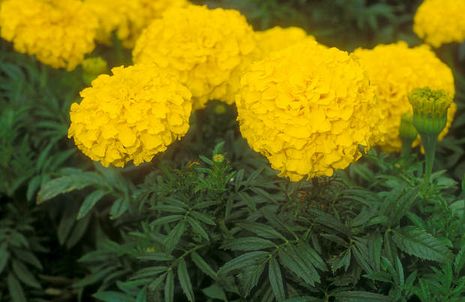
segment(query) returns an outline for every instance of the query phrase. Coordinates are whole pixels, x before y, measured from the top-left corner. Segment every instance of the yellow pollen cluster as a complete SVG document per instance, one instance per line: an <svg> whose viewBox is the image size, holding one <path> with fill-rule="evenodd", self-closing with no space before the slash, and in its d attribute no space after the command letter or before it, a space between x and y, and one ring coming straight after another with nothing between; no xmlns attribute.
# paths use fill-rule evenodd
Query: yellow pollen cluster
<svg viewBox="0 0 465 302"><path fill-rule="evenodd" d="M414 18L414 30L417 35L428 43L435 47L439 47L443 44L454 42L461 42L465 40L465 18L464 14L465 10L465 0L425 0L419 7Z"/></svg>
<svg viewBox="0 0 465 302"><path fill-rule="evenodd" d="M85 55L94 49L94 40L97 28L97 20L80 0L4 0L0 8L0 25L1 37L8 41L12 42L16 51L27 54L36 56L38 60L53 67L58 68L74 69L83 59Z"/></svg>
<svg viewBox="0 0 465 302"><path fill-rule="evenodd" d="M134 62L143 64L148 63L154 63L160 67L177 73L183 83L192 91L195 108L202 108L209 99L219 99L230 103L234 103L234 97L238 89L241 72L250 61L249 57L254 51L256 47L254 32L245 19L238 11L221 9L208 9L207 7L190 5L186 8L172 9L166 12L161 19L155 20L143 33L137 42L133 54Z"/></svg>
<svg viewBox="0 0 465 302"><path fill-rule="evenodd" d="M143 30L148 26L153 19L161 17L163 12L170 8L177 7L181 7L187 5L187 0L84 0L85 4L99 20L99 28L97 32L97 40L102 43L107 44L112 44L112 34L114 31L119 40L120 39L125 47L132 48Z"/></svg>
<svg viewBox="0 0 465 302"><path fill-rule="evenodd" d="M281 176L286 176L292 181L319 176L331 176L335 169L343 169L361 156L359 146L370 147L379 131L378 127L380 116L373 89L363 69L347 53L334 48L329 49L312 41L305 41L280 51L274 52L264 59L253 64L241 79L241 89L236 101L241 132L253 149L267 157L273 168L279 170Z"/></svg>
<svg viewBox="0 0 465 302"><path fill-rule="evenodd" d="M101 162L104 166L113 165L120 168L132 160L136 166L141 163L151 161L155 155L166 150L173 141L184 136L189 127L189 118L191 111L191 95L187 88L180 84L177 78L152 66L135 65L127 68L117 67L112 70L113 76L101 75L92 82L92 87L84 89L81 93L82 99L80 104L76 103L72 105L70 114L71 120L68 136L74 139L76 145L82 152L92 159Z"/></svg>
<svg viewBox="0 0 465 302"><path fill-rule="evenodd" d="M407 44L403 42L398 43L386 45L380 45L371 50L365 49L359 49L354 52L354 57L358 59L361 64L366 70L372 83L377 87L377 94L379 101L379 106L386 115L383 123L387 130L384 136L384 143L379 144L387 151L399 151L401 148L401 141L398 135L402 115L406 113L412 114L412 109L408 99L410 92L416 88L429 87L432 89L441 89L447 92L450 96L454 96L455 92L453 75L449 67L440 61L430 49L427 45L411 48L409 48ZM441 134L440 138L444 137L448 130L452 122L457 107L453 103L448 112L448 119L447 126ZM419 143L418 139L415 144Z"/></svg>

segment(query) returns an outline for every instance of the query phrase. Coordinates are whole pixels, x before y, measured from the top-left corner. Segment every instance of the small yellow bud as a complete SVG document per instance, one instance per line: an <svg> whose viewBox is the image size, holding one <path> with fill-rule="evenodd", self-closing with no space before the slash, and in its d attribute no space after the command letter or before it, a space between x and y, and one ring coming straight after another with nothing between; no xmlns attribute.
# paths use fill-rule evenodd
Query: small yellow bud
<svg viewBox="0 0 465 302"><path fill-rule="evenodd" d="M226 106L223 104L217 104L214 108L214 112L219 115L226 113Z"/></svg>
<svg viewBox="0 0 465 302"><path fill-rule="evenodd" d="M225 159L223 154L217 154L213 155L213 161L216 163L222 163L224 160Z"/></svg>

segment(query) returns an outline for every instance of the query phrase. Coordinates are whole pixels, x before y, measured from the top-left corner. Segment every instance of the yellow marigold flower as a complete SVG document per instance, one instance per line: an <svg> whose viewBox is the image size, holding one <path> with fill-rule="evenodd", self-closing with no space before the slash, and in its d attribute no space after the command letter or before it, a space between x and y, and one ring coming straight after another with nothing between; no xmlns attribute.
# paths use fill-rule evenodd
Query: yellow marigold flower
<svg viewBox="0 0 465 302"><path fill-rule="evenodd" d="M465 0L425 0L419 7L414 18L414 30L417 35L428 43L435 47L439 47L443 44L454 42L461 42L465 40L465 18L463 14L465 10Z"/></svg>
<svg viewBox="0 0 465 302"><path fill-rule="evenodd" d="M181 7L187 5L187 0L85 0L85 4L93 13L98 19L99 23L99 28L97 34L97 40L102 43L107 44L111 44L112 37L112 33L115 32L117 37L121 40L123 45L128 48L132 48L143 30L148 26L153 19L161 17L163 12L170 8L177 7Z"/></svg>
<svg viewBox="0 0 465 302"><path fill-rule="evenodd" d="M316 40L313 36L308 35L303 29L296 27L292 27L284 28L277 26L270 29L264 31L260 31L256 32L257 44L262 56L264 56L274 51L277 51L301 42L306 39L311 40Z"/></svg>
<svg viewBox="0 0 465 302"><path fill-rule="evenodd" d="M133 53L134 63L153 63L165 69L176 71L182 81L192 92L195 108L202 108L209 99L218 99L232 103L237 92L241 72L249 61L247 57L254 52L256 45L253 31L244 18L238 11L221 9L209 9L203 6L191 6L184 8L168 10L161 19L156 20L146 29L137 42Z"/></svg>
<svg viewBox="0 0 465 302"><path fill-rule="evenodd" d="M371 147L378 131L377 126L380 116L374 95L374 90L370 85L368 78L360 65L346 53L335 48L327 48L312 41L305 41L280 51L274 52L264 59L253 64L241 79L241 89L236 101L241 132L253 149L267 157L273 168L279 170L281 176L289 177L292 181L319 176L331 176L335 169L343 169L361 156L359 146Z"/></svg>
<svg viewBox="0 0 465 302"><path fill-rule="evenodd" d="M141 163L151 161L155 155L166 150L173 141L184 136L189 127L189 118L191 110L190 91L178 82L177 78L152 66L135 65L127 68L119 67L112 69L113 76L101 75L92 82L92 87L84 89L81 93L82 99L81 104L75 103L70 108L71 125L68 132L69 138L74 138L75 143L82 152L92 159L100 162L105 166L112 165L121 167L132 160L136 166Z"/></svg>
<svg viewBox="0 0 465 302"><path fill-rule="evenodd" d="M81 63L85 55L93 50L97 24L95 17L87 10L80 0L5 0L2 4L0 10L0 23L1 37L12 42L16 51L36 56L38 60L55 68L64 68L71 70Z"/></svg>
<svg viewBox="0 0 465 302"><path fill-rule="evenodd" d="M386 132L384 136L384 143L379 144L387 151L399 151L401 148L401 141L399 137L399 129L402 115L406 113L411 114L413 113L407 97L413 89L423 87L429 87L433 89L442 89L452 96L455 92L453 75L449 67L440 61L430 49L427 45L411 48L404 42L386 45L380 45L371 50L365 49L358 49L353 54L367 71L370 79L377 88L377 94L381 108L386 115L383 123L386 128ZM453 103L448 112L448 124L446 128L439 137L444 137L448 130L452 122L457 107ZM418 144L419 140L414 143Z"/></svg>

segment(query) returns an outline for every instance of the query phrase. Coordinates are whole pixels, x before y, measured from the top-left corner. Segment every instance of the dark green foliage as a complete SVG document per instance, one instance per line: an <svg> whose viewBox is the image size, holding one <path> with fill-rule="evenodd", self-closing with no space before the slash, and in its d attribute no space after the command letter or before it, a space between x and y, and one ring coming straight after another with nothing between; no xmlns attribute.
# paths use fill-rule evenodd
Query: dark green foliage
<svg viewBox="0 0 465 302"><path fill-rule="evenodd" d="M440 143L431 185L423 183L423 157L419 151L404 159L373 150L356 164L332 177L292 183L277 177L264 158L250 150L238 131L235 108L216 102L193 114L188 135L150 163L137 167L129 166L123 169L104 168L84 157L66 137L69 107L83 87L80 70L69 72L50 69L25 56L13 53L10 44L0 41L0 301L197 301L282 301L291 302L324 301L464 301L465 297L465 142L464 134L465 62L465 44L444 46L436 52L455 72L459 112L448 137ZM239 8L258 30L276 25L303 27L321 42L347 50L404 39L414 44L420 42L411 31L412 17L419 1L228 0L200 2L215 6ZM114 66L128 62L129 51L99 47L95 53L103 56Z"/></svg>

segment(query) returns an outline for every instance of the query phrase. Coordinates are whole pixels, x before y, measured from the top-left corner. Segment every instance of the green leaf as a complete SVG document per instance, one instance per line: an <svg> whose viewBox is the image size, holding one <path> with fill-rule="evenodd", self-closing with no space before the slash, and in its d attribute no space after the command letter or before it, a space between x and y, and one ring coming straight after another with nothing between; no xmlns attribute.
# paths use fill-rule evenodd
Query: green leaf
<svg viewBox="0 0 465 302"><path fill-rule="evenodd" d="M7 283L10 296L12 302L27 302L25 294L21 285L17 279L16 279L12 273L9 273L7 279Z"/></svg>
<svg viewBox="0 0 465 302"><path fill-rule="evenodd" d="M318 273L314 267L312 263L307 262L298 255L294 248L289 247L284 249L279 252L279 258L282 265L291 271L307 283L313 286L315 283L321 281Z"/></svg>
<svg viewBox="0 0 465 302"><path fill-rule="evenodd" d="M406 253L423 259L441 262L447 262L450 258L450 250L443 240L434 237L424 230L417 227L409 226L395 231L392 238L399 248Z"/></svg>
<svg viewBox="0 0 465 302"><path fill-rule="evenodd" d="M220 268L219 273L222 274L227 274L232 271L244 269L248 267L259 265L263 262L269 257L270 253L262 251L252 251L254 252L249 252L241 255L231 260L226 263Z"/></svg>
<svg viewBox="0 0 465 302"><path fill-rule="evenodd" d="M239 223L239 226L245 230L252 232L261 237L267 238L270 239L280 239L284 241L288 240L281 234L271 227L271 226L259 223L252 223L247 222L245 223Z"/></svg>
<svg viewBox="0 0 465 302"><path fill-rule="evenodd" d="M209 239L209 237L207 233L203 227L195 220L190 217L188 217L187 220L188 222L191 226L194 233L208 241Z"/></svg>
<svg viewBox="0 0 465 302"><path fill-rule="evenodd" d="M169 270L166 278L164 290L164 296L165 302L173 302L174 300L174 275L172 270Z"/></svg>
<svg viewBox="0 0 465 302"><path fill-rule="evenodd" d="M100 190L97 190L88 195L84 200L80 208L77 217L78 221L79 220L86 216L94 207L98 201L99 201L104 197L106 193Z"/></svg>
<svg viewBox="0 0 465 302"><path fill-rule="evenodd" d="M0 274L1 274L8 263L9 257L10 255L5 245L2 245L0 248Z"/></svg>
<svg viewBox="0 0 465 302"><path fill-rule="evenodd" d="M20 281L29 286L35 288L40 289L41 287L40 283L38 281L25 265L18 261L14 260L12 262L12 267L15 274Z"/></svg>
<svg viewBox="0 0 465 302"><path fill-rule="evenodd" d="M174 250L174 249L180 240L186 229L186 223L183 221L176 225L171 231L166 238L164 242L165 247L167 252L169 253Z"/></svg>
<svg viewBox="0 0 465 302"><path fill-rule="evenodd" d="M340 292L333 295L336 299L337 302L391 302L391 299L388 297L380 294L363 291L343 291L345 292Z"/></svg>
<svg viewBox="0 0 465 302"><path fill-rule="evenodd" d="M191 258L196 266L203 272L210 277L215 280L217 278L217 274L216 273L211 267L198 253L194 251L194 252L191 253Z"/></svg>
<svg viewBox="0 0 465 302"><path fill-rule="evenodd" d="M38 194L37 203L39 204L43 202L51 199L57 196L57 195L67 193L75 190L79 190L95 184L99 184L99 178L96 173L88 172L82 172L77 174L64 176L49 181L43 185Z"/></svg>
<svg viewBox="0 0 465 302"><path fill-rule="evenodd" d="M237 238L223 244L222 248L231 250L236 251L250 251L261 250L271 248L275 248L276 244L269 240L257 237L243 237L241 238Z"/></svg>
<svg viewBox="0 0 465 302"><path fill-rule="evenodd" d="M216 283L215 283L210 286L206 288L202 289L202 291L204 294L206 296L211 299L219 300L224 302L228 301L225 293L222 287L220 286Z"/></svg>
<svg viewBox="0 0 465 302"><path fill-rule="evenodd" d="M127 295L120 292L110 291L104 291L100 292L97 292L92 296L101 301L108 302L134 302L133 298L132 298Z"/></svg>
<svg viewBox="0 0 465 302"><path fill-rule="evenodd" d="M278 302L284 300L285 298L285 292L284 287L283 280L280 267L279 264L274 257L272 257L269 262L268 271L269 282L270 282L272 290Z"/></svg>
<svg viewBox="0 0 465 302"><path fill-rule="evenodd" d="M191 281L187 270L187 266L185 260L181 259L178 264L177 271L178 278L182 289L187 298L190 302L194 302L195 300L194 293L192 287Z"/></svg>
<svg viewBox="0 0 465 302"><path fill-rule="evenodd" d="M110 218L113 219L113 220L118 218L126 212L129 208L129 202L126 200L122 198L117 198L113 203L110 209Z"/></svg>

